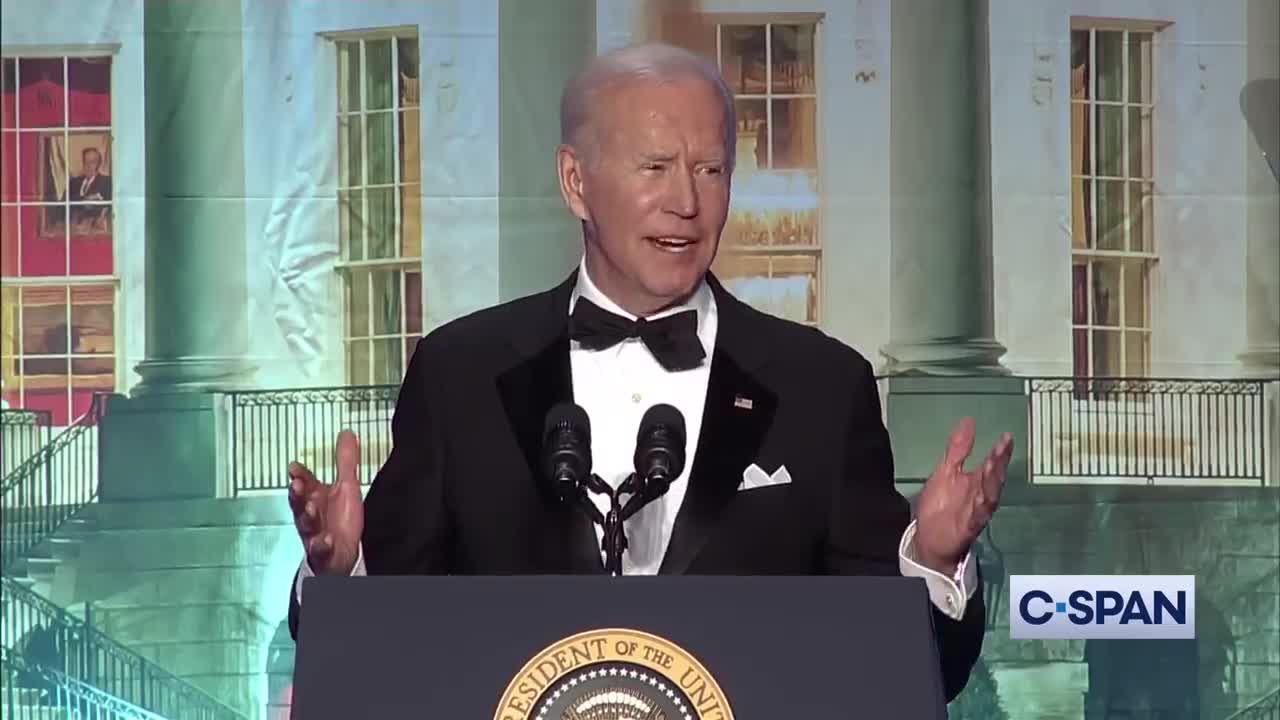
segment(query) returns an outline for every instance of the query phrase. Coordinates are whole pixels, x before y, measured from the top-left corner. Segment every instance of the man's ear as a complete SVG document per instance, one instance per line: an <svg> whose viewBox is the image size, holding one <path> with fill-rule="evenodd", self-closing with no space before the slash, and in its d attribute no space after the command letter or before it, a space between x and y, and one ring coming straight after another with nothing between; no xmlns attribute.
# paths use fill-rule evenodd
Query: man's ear
<svg viewBox="0 0 1280 720"><path fill-rule="evenodd" d="M584 187L585 159L579 150L568 144L562 144L557 148L556 159L558 180L563 199L573 214L583 221L590 220L584 196Z"/></svg>

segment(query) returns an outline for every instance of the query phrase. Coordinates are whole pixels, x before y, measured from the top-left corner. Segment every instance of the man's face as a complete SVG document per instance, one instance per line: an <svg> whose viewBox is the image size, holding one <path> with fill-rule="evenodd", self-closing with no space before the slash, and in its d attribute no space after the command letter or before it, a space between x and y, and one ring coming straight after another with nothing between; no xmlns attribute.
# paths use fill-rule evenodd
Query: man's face
<svg viewBox="0 0 1280 720"><path fill-rule="evenodd" d="M693 75L670 82L632 82L598 95L592 118L593 146L560 153L561 183L570 207L587 225L586 261L593 281L618 304L635 314L649 314L683 300L695 288L714 259L729 205L730 185L723 106L712 84Z"/></svg>
<svg viewBox="0 0 1280 720"><path fill-rule="evenodd" d="M87 175L96 175L98 171L101 161L100 155L95 151L88 151L82 154L82 161L83 169L82 174Z"/></svg>

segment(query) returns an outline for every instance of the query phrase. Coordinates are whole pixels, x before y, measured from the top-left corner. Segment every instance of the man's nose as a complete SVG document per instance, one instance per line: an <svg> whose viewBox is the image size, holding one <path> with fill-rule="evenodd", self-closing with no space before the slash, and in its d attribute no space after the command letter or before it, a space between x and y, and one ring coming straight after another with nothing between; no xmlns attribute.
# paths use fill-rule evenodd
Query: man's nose
<svg viewBox="0 0 1280 720"><path fill-rule="evenodd" d="M692 218L697 216L699 209L699 202L696 185L692 171L685 171L681 170L672 174L667 200L667 211L685 218Z"/></svg>

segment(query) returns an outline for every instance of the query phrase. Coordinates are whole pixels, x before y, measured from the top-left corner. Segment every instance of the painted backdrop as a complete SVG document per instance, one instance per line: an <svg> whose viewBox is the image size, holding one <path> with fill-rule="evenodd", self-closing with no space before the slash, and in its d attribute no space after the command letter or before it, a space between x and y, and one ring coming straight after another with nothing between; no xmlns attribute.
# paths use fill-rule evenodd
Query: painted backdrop
<svg viewBox="0 0 1280 720"><path fill-rule="evenodd" d="M1020 441L1004 505L979 548L992 605L984 654L954 718L1275 718L1280 711L1280 101L1280 4L1275 0L374 0L3 1L0 142L0 417L3 421L4 704L33 707L43 686L86 703L179 716L285 718L294 648L284 624L288 588L301 556L283 491L289 459L328 471L338 429L360 432L366 481L387 454L396 389L417 340L451 318L557 284L581 257L580 233L560 200L553 172L559 92L572 71L589 55L639 39L674 41L717 61L735 94L737 155L733 207L715 270L733 292L764 311L821 328L877 364L902 492L916 493L959 415L978 415L983 446L1007 429ZM1186 642L1012 641L1008 636L1008 575L1028 573L1195 573L1198 639Z"/></svg>

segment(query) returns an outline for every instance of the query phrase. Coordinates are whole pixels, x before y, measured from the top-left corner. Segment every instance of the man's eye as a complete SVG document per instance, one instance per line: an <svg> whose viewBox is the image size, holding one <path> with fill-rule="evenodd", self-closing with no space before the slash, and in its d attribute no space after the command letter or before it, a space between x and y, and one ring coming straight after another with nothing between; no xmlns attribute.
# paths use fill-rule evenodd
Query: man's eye
<svg viewBox="0 0 1280 720"><path fill-rule="evenodd" d="M659 170L663 169L663 165L661 163L651 162L643 164L642 168L646 170Z"/></svg>

